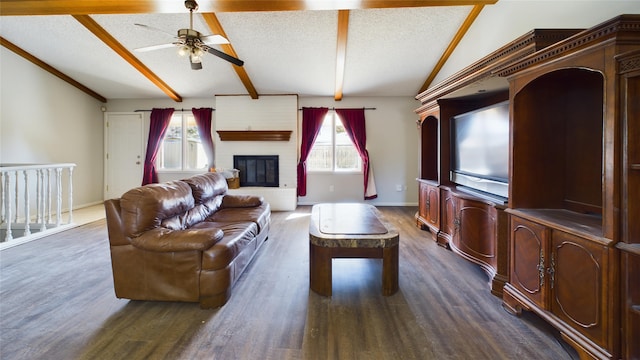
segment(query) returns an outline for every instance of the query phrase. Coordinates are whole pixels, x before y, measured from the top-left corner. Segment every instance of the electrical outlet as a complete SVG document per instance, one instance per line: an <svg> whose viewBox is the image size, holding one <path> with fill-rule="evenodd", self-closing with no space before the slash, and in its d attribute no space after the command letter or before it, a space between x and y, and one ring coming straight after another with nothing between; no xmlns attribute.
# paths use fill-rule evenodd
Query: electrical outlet
<svg viewBox="0 0 640 360"><path fill-rule="evenodd" d="M396 186L396 191L401 192L403 189L402 185L398 184Z"/></svg>
<svg viewBox="0 0 640 360"><path fill-rule="evenodd" d="M329 192L333 192L334 190L334 185L330 185L329 188Z"/></svg>

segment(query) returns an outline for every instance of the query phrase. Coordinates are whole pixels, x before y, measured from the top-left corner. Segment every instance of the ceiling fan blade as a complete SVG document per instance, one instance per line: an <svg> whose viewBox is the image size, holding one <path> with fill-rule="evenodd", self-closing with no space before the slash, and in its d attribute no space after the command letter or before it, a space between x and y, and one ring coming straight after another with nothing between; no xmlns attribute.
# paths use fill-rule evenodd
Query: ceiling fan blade
<svg viewBox="0 0 640 360"><path fill-rule="evenodd" d="M134 51L141 52L146 52L156 50L173 47L177 46L176 43L166 43L168 44L163 44L155 45L144 47L134 49Z"/></svg>
<svg viewBox="0 0 640 360"><path fill-rule="evenodd" d="M243 66L244 62L241 60L225 53L216 49L209 47L203 47L205 50L211 54L221 58L234 64L238 66Z"/></svg>
<svg viewBox="0 0 640 360"><path fill-rule="evenodd" d="M176 37L174 33L170 33L164 30L144 24L134 23L134 25L138 26L151 31L155 31L164 33L172 37Z"/></svg>
<svg viewBox="0 0 640 360"><path fill-rule="evenodd" d="M224 37L220 35L207 35L205 36L201 36L200 38L201 42L208 45L229 44L229 41Z"/></svg>

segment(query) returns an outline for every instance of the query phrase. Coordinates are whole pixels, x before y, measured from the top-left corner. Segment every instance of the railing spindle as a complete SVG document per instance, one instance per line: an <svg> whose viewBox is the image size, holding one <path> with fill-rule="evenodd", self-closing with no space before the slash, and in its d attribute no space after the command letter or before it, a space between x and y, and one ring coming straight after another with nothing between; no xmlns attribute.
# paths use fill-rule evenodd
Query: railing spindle
<svg viewBox="0 0 640 360"><path fill-rule="evenodd" d="M28 170L24 170L24 205L25 221L24 236L28 236L31 234L30 227L30 209L29 186L28 181L29 177L28 174Z"/></svg>
<svg viewBox="0 0 640 360"><path fill-rule="evenodd" d="M40 226L40 230L41 232L46 230L46 226L45 211L46 208L45 203L46 200L45 195L45 183L44 181L45 173L44 169L38 169L39 178L38 191L39 198L38 203L38 208L37 213L38 221L41 225Z"/></svg>
<svg viewBox="0 0 640 360"><path fill-rule="evenodd" d="M75 164L68 163L64 164L24 165L8 165L0 164L0 250L29 240L33 235L47 231L63 225L70 225L73 220L73 184L72 177ZM68 206L69 216L63 216L63 208ZM68 179L68 189L62 183ZM65 168L68 172L68 178L64 174ZM36 226L32 227L32 220ZM68 190L68 194L63 193ZM55 206L53 203L55 196ZM10 240L12 244L7 244Z"/></svg>
<svg viewBox="0 0 640 360"><path fill-rule="evenodd" d="M56 226L60 226L61 225L62 211L62 178L61 173L62 175L62 168L57 168L55 169L56 175Z"/></svg>
<svg viewBox="0 0 640 360"><path fill-rule="evenodd" d="M5 173L5 187L7 196L4 203L6 211L6 226L5 241L9 241L13 239L12 235L11 224L11 192L9 191L10 187L10 173Z"/></svg>
<svg viewBox="0 0 640 360"><path fill-rule="evenodd" d="M69 197L68 202L69 206L68 215L68 223L73 223L73 206L72 208L73 200L73 183L72 179L73 171L74 167L69 167L68 170L68 195Z"/></svg>

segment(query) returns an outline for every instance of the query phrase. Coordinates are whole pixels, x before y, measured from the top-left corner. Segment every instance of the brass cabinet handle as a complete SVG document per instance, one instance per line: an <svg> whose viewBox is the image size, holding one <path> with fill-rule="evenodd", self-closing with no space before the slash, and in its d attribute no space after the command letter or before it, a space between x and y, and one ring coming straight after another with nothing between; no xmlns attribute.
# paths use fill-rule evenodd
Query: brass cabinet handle
<svg viewBox="0 0 640 360"><path fill-rule="evenodd" d="M552 253L551 260L551 265L547 270L547 272L550 276L550 285L553 290L554 285L555 271L555 257L554 253Z"/></svg>
<svg viewBox="0 0 640 360"><path fill-rule="evenodd" d="M540 287L541 289L544 285L545 268L544 265L544 254L542 250L540 252L539 264L537 265L537 269L539 273L539 281Z"/></svg>

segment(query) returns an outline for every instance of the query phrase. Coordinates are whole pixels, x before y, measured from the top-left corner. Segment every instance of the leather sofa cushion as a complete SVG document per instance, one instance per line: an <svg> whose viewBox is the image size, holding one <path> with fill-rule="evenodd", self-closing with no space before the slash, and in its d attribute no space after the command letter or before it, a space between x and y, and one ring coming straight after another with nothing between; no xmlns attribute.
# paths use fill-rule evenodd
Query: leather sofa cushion
<svg viewBox="0 0 640 360"><path fill-rule="evenodd" d="M129 237L136 237L145 232L161 226L163 221L176 217L177 219L172 227L177 228L183 227L179 218L190 209L194 207L194 201L191 188L187 183L180 181L172 181L167 183L151 184L135 188L122 195L120 203L122 216L124 225L124 233Z"/></svg>
<svg viewBox="0 0 640 360"><path fill-rule="evenodd" d="M258 225L258 230L261 231L267 226L270 220L270 207L269 203L265 202L259 206L253 207L229 208L222 208L211 215L207 220L208 221L228 223L236 222L253 221Z"/></svg>
<svg viewBox="0 0 640 360"><path fill-rule="evenodd" d="M221 229L224 234L223 238L210 248L203 253L202 266L202 270L215 270L224 268L230 264L247 246L256 246L255 238L258 233L257 224L250 222L222 223L220 222L205 222L196 225L194 228L212 227Z"/></svg>
<svg viewBox="0 0 640 360"><path fill-rule="evenodd" d="M186 229L206 220L214 211L212 208L216 210L220 208L221 200L223 196L219 195L205 202L206 203L196 204L194 208L190 209L184 216L185 217L181 219L181 223Z"/></svg>
<svg viewBox="0 0 640 360"><path fill-rule="evenodd" d="M208 249L223 238L224 234L222 230L213 226L209 226L196 229L194 228L186 230L171 230L161 227L146 232L139 236L132 239L132 244L139 249L160 252L180 252L193 250L202 251Z"/></svg>
<svg viewBox="0 0 640 360"><path fill-rule="evenodd" d="M199 174L183 180L186 183L191 187L194 199L196 204L201 204L216 196L225 194L228 189L227 181L221 173L210 173ZM212 212L218 209L211 209Z"/></svg>
<svg viewBox="0 0 640 360"><path fill-rule="evenodd" d="M246 195L238 195L234 194L232 195L228 194L223 197L221 206L224 208L254 207L261 205L264 201L264 198L262 196Z"/></svg>

